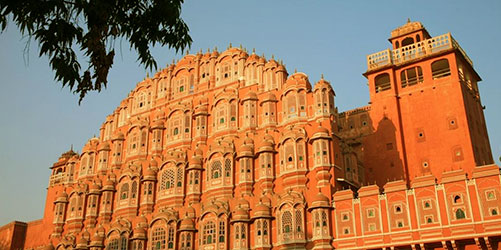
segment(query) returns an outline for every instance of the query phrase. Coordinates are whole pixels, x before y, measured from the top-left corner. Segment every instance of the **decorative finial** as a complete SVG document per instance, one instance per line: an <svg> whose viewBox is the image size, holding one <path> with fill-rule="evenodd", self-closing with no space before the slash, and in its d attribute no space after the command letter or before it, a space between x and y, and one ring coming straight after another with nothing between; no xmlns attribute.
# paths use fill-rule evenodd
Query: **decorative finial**
<svg viewBox="0 0 501 250"><path fill-rule="evenodd" d="M189 55L190 53L189 49L186 50L186 55Z"/></svg>
<svg viewBox="0 0 501 250"><path fill-rule="evenodd" d="M214 51L217 51L217 46L215 46Z"/></svg>
<svg viewBox="0 0 501 250"><path fill-rule="evenodd" d="M255 54L255 48L253 48L252 53Z"/></svg>
<svg viewBox="0 0 501 250"><path fill-rule="evenodd" d="M409 17L407 20L407 23L410 23L411 21Z"/></svg>
<svg viewBox="0 0 501 250"><path fill-rule="evenodd" d="M274 59L274 55L273 53L271 57L274 61L275 57Z"/></svg>
<svg viewBox="0 0 501 250"><path fill-rule="evenodd" d="M232 48L232 43L230 41L229 46L229 48Z"/></svg>
<svg viewBox="0 0 501 250"><path fill-rule="evenodd" d="M149 78L149 72L146 72L146 77Z"/></svg>
<svg viewBox="0 0 501 250"><path fill-rule="evenodd" d="M323 81L324 77L323 72L321 75L321 78Z"/></svg>
<svg viewBox="0 0 501 250"><path fill-rule="evenodd" d="M295 68L294 73L297 73L297 68Z"/></svg>
<svg viewBox="0 0 501 250"><path fill-rule="evenodd" d="M73 144L71 144L70 149L72 152L73 150Z"/></svg>
<svg viewBox="0 0 501 250"><path fill-rule="evenodd" d="M243 48L241 43L240 45L240 49L242 49Z"/></svg>

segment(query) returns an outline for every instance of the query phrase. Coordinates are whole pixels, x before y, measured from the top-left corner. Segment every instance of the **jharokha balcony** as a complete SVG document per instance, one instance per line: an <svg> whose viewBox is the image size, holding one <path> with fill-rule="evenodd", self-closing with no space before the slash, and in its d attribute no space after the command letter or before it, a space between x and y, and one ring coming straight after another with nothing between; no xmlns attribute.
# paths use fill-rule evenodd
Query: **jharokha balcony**
<svg viewBox="0 0 501 250"><path fill-rule="evenodd" d="M372 71L382 67L393 65L397 65L405 63L409 61L419 59L440 53L449 50L458 50L464 57L467 62L473 67L473 63L456 41L449 33L438 36L434 37L392 50L390 48L367 56L368 71Z"/></svg>

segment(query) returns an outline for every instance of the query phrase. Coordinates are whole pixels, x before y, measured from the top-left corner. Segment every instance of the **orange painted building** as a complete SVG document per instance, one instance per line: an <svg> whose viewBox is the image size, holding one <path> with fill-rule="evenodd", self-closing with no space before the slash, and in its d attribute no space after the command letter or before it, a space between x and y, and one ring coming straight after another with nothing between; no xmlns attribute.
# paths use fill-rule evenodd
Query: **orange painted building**
<svg viewBox="0 0 501 250"><path fill-rule="evenodd" d="M70 149L52 166L43 219L24 224L16 222L0 228L0 238L10 245L14 228L24 238L13 249L73 249L108 250L182 249L497 249L501 239L501 180L499 168L493 162L477 85L480 78L473 68L472 62L449 33L432 38L419 22L409 22L390 33L392 48L367 56L368 70L364 74L368 79L371 101L369 106L339 113L334 103L335 94L329 82L323 78L312 86L306 74L297 72L289 76L282 62L247 53L244 49L231 47L220 53L216 50L189 55L139 83L104 122L98 138L91 138L79 154Z"/></svg>

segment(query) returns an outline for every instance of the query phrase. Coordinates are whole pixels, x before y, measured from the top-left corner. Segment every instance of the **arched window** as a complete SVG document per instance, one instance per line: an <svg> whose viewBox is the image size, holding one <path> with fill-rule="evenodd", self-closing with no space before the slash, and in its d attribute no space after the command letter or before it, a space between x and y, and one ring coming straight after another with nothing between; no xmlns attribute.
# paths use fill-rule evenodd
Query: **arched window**
<svg viewBox="0 0 501 250"><path fill-rule="evenodd" d="M416 42L420 42L421 40L420 36L418 33L416 36Z"/></svg>
<svg viewBox="0 0 501 250"><path fill-rule="evenodd" d="M396 48L398 49L400 46L399 41L396 41Z"/></svg>
<svg viewBox="0 0 501 250"><path fill-rule="evenodd" d="M152 238L151 237L152 242L151 247L152 245L152 250L156 250L165 249L166 237L166 233L164 229L160 227L156 227L158 228L153 229Z"/></svg>
<svg viewBox="0 0 501 250"><path fill-rule="evenodd" d="M261 227L261 223L259 220L257 223L257 236L260 236L261 234L261 229L262 231Z"/></svg>
<svg viewBox="0 0 501 250"><path fill-rule="evenodd" d="M415 85L415 84L423 82L423 77L422 70L420 66L416 66L418 67L414 67L404 70L401 71L401 84L402 88L409 86Z"/></svg>
<svg viewBox="0 0 501 250"><path fill-rule="evenodd" d="M302 215L301 211L297 210L295 212L296 221L295 219L296 227L296 231L298 232L302 232L302 223L303 225Z"/></svg>
<svg viewBox="0 0 501 250"><path fill-rule="evenodd" d="M122 235L120 238L120 250L127 250L128 248L128 239L124 236Z"/></svg>
<svg viewBox="0 0 501 250"><path fill-rule="evenodd" d="M246 230L245 226L242 226L241 229L241 239L245 239L246 237Z"/></svg>
<svg viewBox="0 0 501 250"><path fill-rule="evenodd" d="M325 211L323 211L322 214L322 226L325 227L327 226L327 215Z"/></svg>
<svg viewBox="0 0 501 250"><path fill-rule="evenodd" d="M176 179L177 183L176 186L178 187L182 187L184 172L183 174L183 169L180 165L177 170L177 181Z"/></svg>
<svg viewBox="0 0 501 250"><path fill-rule="evenodd" d="M225 223L224 221L220 221L219 226L219 242L221 243L225 242Z"/></svg>
<svg viewBox="0 0 501 250"><path fill-rule="evenodd" d="M231 175L231 161L230 159L226 159L225 162L225 175L226 177L230 177Z"/></svg>
<svg viewBox="0 0 501 250"><path fill-rule="evenodd" d="M449 64L447 59L441 59L436 61L431 64L432 71L432 75L433 79L436 79L444 77L451 75Z"/></svg>
<svg viewBox="0 0 501 250"><path fill-rule="evenodd" d="M455 213L456 215L456 219L462 219L466 218L464 211L460 208L458 208Z"/></svg>
<svg viewBox="0 0 501 250"><path fill-rule="evenodd" d="M263 224L263 235L267 235L268 233L268 225L267 221L264 221Z"/></svg>
<svg viewBox="0 0 501 250"><path fill-rule="evenodd" d="M405 46L409 45L414 43L414 39L412 37L408 37L403 40L402 41L402 47Z"/></svg>
<svg viewBox="0 0 501 250"><path fill-rule="evenodd" d="M203 228L202 243L203 245L215 243L214 241L216 232L215 229L215 224L211 221L210 221L206 223Z"/></svg>
<svg viewBox="0 0 501 250"><path fill-rule="evenodd" d="M169 189L174 187L174 170L172 169L166 169L162 174L160 190L162 190Z"/></svg>
<svg viewBox="0 0 501 250"><path fill-rule="evenodd" d="M126 199L128 198L129 186L129 185L130 184L126 183L122 185L120 194L120 198L121 200Z"/></svg>
<svg viewBox="0 0 501 250"><path fill-rule="evenodd" d="M282 220L282 233L291 233L292 229L292 213L291 215L290 211L285 211L282 215L281 222Z"/></svg>
<svg viewBox="0 0 501 250"><path fill-rule="evenodd" d="M390 77L388 73L384 73L375 77L375 89L376 93L377 93L391 89L391 84Z"/></svg>
<svg viewBox="0 0 501 250"><path fill-rule="evenodd" d="M131 193L131 198L136 198L137 194L137 183L135 180L132 184Z"/></svg>
<svg viewBox="0 0 501 250"><path fill-rule="evenodd" d="M221 162L218 160L212 163L211 169L211 173L212 179L216 179L220 177L221 175L221 170L222 172L221 166Z"/></svg>
<svg viewBox="0 0 501 250"><path fill-rule="evenodd" d="M462 203L462 200L460 195L455 195L453 199L453 200L455 204L459 204Z"/></svg>
<svg viewBox="0 0 501 250"><path fill-rule="evenodd" d="M174 229L173 227L169 227L168 232L168 243L167 245L168 249L173 249L174 247Z"/></svg>

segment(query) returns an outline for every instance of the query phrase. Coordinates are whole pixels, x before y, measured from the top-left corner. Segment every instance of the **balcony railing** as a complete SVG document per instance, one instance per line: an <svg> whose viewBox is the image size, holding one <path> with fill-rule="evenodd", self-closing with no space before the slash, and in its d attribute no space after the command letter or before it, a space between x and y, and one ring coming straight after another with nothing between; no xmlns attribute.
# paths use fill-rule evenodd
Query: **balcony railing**
<svg viewBox="0 0 501 250"><path fill-rule="evenodd" d="M60 173L58 174L57 174L50 176L50 181L49 185L52 186L60 184L72 182L73 181L72 176L66 173Z"/></svg>
<svg viewBox="0 0 501 250"><path fill-rule="evenodd" d="M457 49L473 67L473 63L464 51L449 33L442 35L411 44L394 50L389 49L378 52L367 56L368 70L373 70L384 66L400 64L412 60L424 57L441 52L442 51L450 49Z"/></svg>

